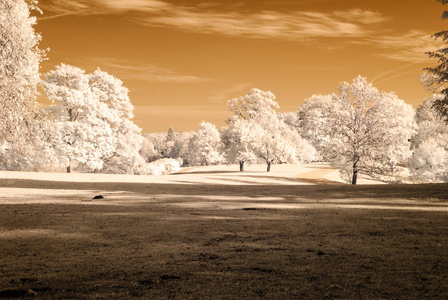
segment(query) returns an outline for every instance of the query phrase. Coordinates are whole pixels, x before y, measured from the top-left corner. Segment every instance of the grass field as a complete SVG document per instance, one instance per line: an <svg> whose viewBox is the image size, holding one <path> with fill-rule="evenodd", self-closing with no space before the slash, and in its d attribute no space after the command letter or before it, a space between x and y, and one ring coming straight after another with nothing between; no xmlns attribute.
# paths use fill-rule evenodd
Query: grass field
<svg viewBox="0 0 448 300"><path fill-rule="evenodd" d="M116 299L131 298L154 299L252 299L256 298L279 299L447 299L448 293L448 186L444 184L412 185L393 185L377 184L351 186L338 183L328 171L318 172L326 166L309 166L307 170L275 166L271 174L261 173L255 166L244 174L233 172L227 167L186 170L181 174L162 177L113 176L76 174L40 174L0 172L0 298L95 298ZM100 193L104 199L91 199Z"/></svg>

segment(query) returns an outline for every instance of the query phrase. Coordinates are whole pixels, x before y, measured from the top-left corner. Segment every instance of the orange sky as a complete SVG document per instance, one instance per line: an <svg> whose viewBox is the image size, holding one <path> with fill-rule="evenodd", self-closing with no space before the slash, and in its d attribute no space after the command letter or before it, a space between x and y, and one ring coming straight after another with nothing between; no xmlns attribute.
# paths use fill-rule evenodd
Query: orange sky
<svg viewBox="0 0 448 300"><path fill-rule="evenodd" d="M423 67L433 64L423 52L441 45L428 38L431 34L447 28L448 22L440 19L444 7L435 0L408 1L402 0L228 0L224 1L174 0L42 0L38 2L44 14L38 17L37 31L42 34L41 48L49 47L48 60L43 63L42 71L47 72L62 62L80 67L90 72L99 67L121 79L130 90L130 96L135 108L135 122L146 132L167 131L171 124L176 131L196 129L202 120L215 123L220 128L230 114L226 108L226 101L245 94L254 87L273 92L276 96L282 111L295 111L303 100L314 94L335 92L339 81L350 81L359 74L365 76L380 89L388 92L393 91L402 99L416 107L428 95L418 81Z"/></svg>

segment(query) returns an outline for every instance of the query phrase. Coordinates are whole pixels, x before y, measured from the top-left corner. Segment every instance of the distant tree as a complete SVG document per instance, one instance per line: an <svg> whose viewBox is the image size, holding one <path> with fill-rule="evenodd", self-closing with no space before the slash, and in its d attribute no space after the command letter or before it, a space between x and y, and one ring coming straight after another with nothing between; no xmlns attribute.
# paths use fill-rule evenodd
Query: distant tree
<svg viewBox="0 0 448 300"><path fill-rule="evenodd" d="M153 143L150 139L148 139L146 135L143 135L143 138L142 147L140 151L140 154L145 160L148 163L155 161L161 158L160 154L158 152L155 148L154 144Z"/></svg>
<svg viewBox="0 0 448 300"><path fill-rule="evenodd" d="M184 165L188 164L188 157L190 156L188 147L190 139L192 138L195 133L194 131L187 131L185 132L177 132L176 135L175 141L169 153L169 157L173 159L181 159Z"/></svg>
<svg viewBox="0 0 448 300"><path fill-rule="evenodd" d="M202 121L199 126L198 130L189 141L189 155L188 160L191 165L208 165L217 164L222 161L221 147L222 147L219 133L215 125L204 121Z"/></svg>
<svg viewBox="0 0 448 300"><path fill-rule="evenodd" d="M156 152L157 152L159 157L154 157L151 161L165 157L166 157L166 132L156 132L154 133L144 133L142 134L144 138L152 143Z"/></svg>
<svg viewBox="0 0 448 300"><path fill-rule="evenodd" d="M269 91L265 92L258 89L254 88L249 93L242 97L232 99L227 102L228 109L234 113L234 116L230 118L251 119L255 118L259 119L268 118L275 114L276 115L275 109L279 108L278 104L275 100L276 98L274 94Z"/></svg>
<svg viewBox="0 0 448 300"><path fill-rule="evenodd" d="M332 118L334 103L333 95L322 95L314 95L310 98L304 101L297 112L297 121L301 136L311 143L317 151L318 155L317 159L323 161L329 161L333 160L332 145L330 142L332 128L328 123Z"/></svg>
<svg viewBox="0 0 448 300"><path fill-rule="evenodd" d="M257 156L255 152L256 142L252 134L256 123L248 119L235 118L230 120L227 127L222 128L221 133L221 139L224 146L226 159L229 164L237 162L241 172L244 171L244 167L246 163L257 162Z"/></svg>
<svg viewBox="0 0 448 300"><path fill-rule="evenodd" d="M434 91L444 96L436 100L433 105L436 110L443 118L447 123L448 121L448 52L448 47L444 47L434 51L427 52L430 58L434 58L438 61L438 65L434 67L429 67L424 70L429 71L429 76L426 76L425 82L427 87L432 88ZM442 31L434 34L433 37L435 39L442 38L443 42L448 42L448 31ZM448 19L448 12L444 11L442 15L442 19ZM444 5L448 3L448 0L437 0L437 2L440 2Z"/></svg>
<svg viewBox="0 0 448 300"><path fill-rule="evenodd" d="M167 142L169 142L173 141L174 142L176 138L175 137L175 133L173 128L172 127L171 125L167 133L167 139L166 137Z"/></svg>
<svg viewBox="0 0 448 300"><path fill-rule="evenodd" d="M436 94L424 101L416 111L416 121L419 129L417 134L412 139L412 144L414 151L413 155L409 160L409 167L412 178L426 182L448 182L448 125L436 111L433 106L435 101L443 99L444 95Z"/></svg>
<svg viewBox="0 0 448 300"><path fill-rule="evenodd" d="M164 157L168 158L172 158L173 154L174 153L170 153L173 151L174 144L175 146L176 138L175 133L171 125L166 135L166 137L165 146L163 151L164 155Z"/></svg>
<svg viewBox="0 0 448 300"><path fill-rule="evenodd" d="M415 132L414 111L412 107L392 93L382 93L364 78L359 75L352 83L344 82L339 86L339 93L331 95L331 99L327 96L315 96L305 101L301 110L303 116L304 128L311 128L316 125L315 131L320 137L321 141L317 142L328 152L324 154L341 172L350 183L356 184L359 173L375 176L391 176L395 172L397 163L408 158L411 153L409 140ZM320 103L310 103L318 100ZM328 145L322 145L324 140ZM314 132L313 136L318 136Z"/></svg>
<svg viewBox="0 0 448 300"><path fill-rule="evenodd" d="M38 145L40 141L39 130L40 126L38 115L39 106L36 101L37 93L37 85L39 81L39 66L45 53L38 48L41 37L34 29L36 18L30 16L30 11L37 8L37 1L9 0L1 0L0 5L0 129L0 162L5 168L12 169L26 168L33 162L29 156L44 146Z"/></svg>
<svg viewBox="0 0 448 300"><path fill-rule="evenodd" d="M228 151L231 155L228 154L228 158L237 160L240 164L240 170L244 168L244 162L252 158L252 154L265 162L267 166L267 171L269 172L273 163L296 163L298 154L296 144L302 142L297 140L293 140L292 130L279 116L276 111L279 107L274 94L270 92L265 92L258 89L252 89L248 94L242 97L229 100L227 106L235 114L228 121L229 127L232 132L234 125L241 129L243 123L251 131L239 136L233 133L234 141ZM246 120L238 124L237 120ZM244 144L238 145L239 139Z"/></svg>
<svg viewBox="0 0 448 300"><path fill-rule="evenodd" d="M424 182L447 182L448 178L448 172L447 168L448 162L448 153L446 144L441 141L434 138L425 139L414 151L414 155L409 159L409 166L412 178L420 180Z"/></svg>
<svg viewBox="0 0 448 300"><path fill-rule="evenodd" d="M297 112L287 112L285 113L279 113L278 115L280 119L281 120L292 129L299 130L299 122Z"/></svg>

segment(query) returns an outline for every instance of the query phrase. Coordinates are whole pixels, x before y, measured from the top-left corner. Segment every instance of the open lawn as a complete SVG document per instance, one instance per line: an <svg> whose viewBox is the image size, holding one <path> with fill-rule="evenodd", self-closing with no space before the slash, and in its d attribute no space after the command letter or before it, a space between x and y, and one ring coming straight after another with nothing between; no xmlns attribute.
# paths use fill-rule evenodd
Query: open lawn
<svg viewBox="0 0 448 300"><path fill-rule="evenodd" d="M167 176L123 176L92 174L59 174L0 172L0 298L17 297L69 299L73 298L214 299L258 298L279 299L320 299L325 298L360 299L448 299L448 184L411 185L374 184L354 186L340 184L333 170L324 165L310 165L300 167L274 166L271 174L262 172L263 166L251 166L246 173L233 172L236 166L207 167L183 170L180 174ZM100 193L104 199L91 199Z"/></svg>

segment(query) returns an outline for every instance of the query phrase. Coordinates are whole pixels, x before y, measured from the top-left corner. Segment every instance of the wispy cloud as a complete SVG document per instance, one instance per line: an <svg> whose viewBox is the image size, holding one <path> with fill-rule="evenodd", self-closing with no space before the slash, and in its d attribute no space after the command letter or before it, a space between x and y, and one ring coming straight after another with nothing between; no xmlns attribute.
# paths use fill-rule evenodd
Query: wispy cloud
<svg viewBox="0 0 448 300"><path fill-rule="evenodd" d="M379 83L387 81L391 79L396 78L397 74L401 74L406 73L410 71L414 71L416 69L414 68L411 70L405 70L412 66L413 67L417 66L415 65L420 65L420 63L409 63L399 67L393 68L380 73L371 80L372 83L376 83L378 81ZM417 69L422 69L421 67Z"/></svg>
<svg viewBox="0 0 448 300"><path fill-rule="evenodd" d="M60 0L53 0L48 4L42 6L43 10L54 14L42 17L41 20L49 19L70 14L77 15L110 14L117 14L131 12L138 12L132 16L134 21L146 26L175 28L179 30L201 33L215 33L232 36L240 36L256 38L275 38L299 40L315 37L359 37L367 35L371 30L371 26L386 20L381 14L368 10L356 9L326 13L313 11L300 11L282 12L271 10L267 10L255 12L243 12L235 10L223 10L211 5L201 5L194 7L188 7L176 5L160 0L74 0L70 1Z"/></svg>
<svg viewBox="0 0 448 300"><path fill-rule="evenodd" d="M138 63L127 60L121 60L112 58L96 57L90 57L92 58L75 59L71 59L66 62L74 64L82 68L92 69L96 69L97 67L114 75L123 80L139 80L151 82L176 83L197 83L209 81L211 79L188 75L184 75L174 70L150 64Z"/></svg>
<svg viewBox="0 0 448 300"><path fill-rule="evenodd" d="M425 52L434 51L446 44L440 40L434 40L429 33L418 30L412 30L404 33L368 38L358 42L373 45L384 50L378 53L379 56L390 59L395 60L409 62L428 62L429 59Z"/></svg>
<svg viewBox="0 0 448 300"><path fill-rule="evenodd" d="M249 14L245 14L238 12L227 12L223 13L212 11L203 11L195 8L183 9L178 8L167 14L145 18L138 20L141 23L150 26L159 26L172 27L193 32L212 33L216 33L233 36L240 36L256 38L276 38L298 40L315 37L360 37L366 35L370 31L369 27L363 19L359 18L350 17L355 14L361 14L361 10L355 10L344 12L337 11L330 13L299 11L295 11L287 13L274 11L262 11ZM385 20L380 16L369 11L364 12L372 16L370 25Z"/></svg>
<svg viewBox="0 0 448 300"><path fill-rule="evenodd" d="M177 5L161 0L48 0L49 2L41 5L43 10L49 14L42 16L40 20L50 19L70 15L96 15L132 13L126 16L142 26L171 28L182 31L207 34L215 34L251 38L268 38L288 40L308 43L313 40L312 44L327 51L339 51L351 44L359 44L377 48L379 56L393 60L412 62L422 62L429 61L425 52L437 49L441 46L441 42L430 39L430 33L414 30L402 33L390 34L385 30L383 24L390 19L378 12L358 8L329 12L305 11L301 10L279 11L273 9L247 12L241 7L225 7L214 2L202 4L193 7ZM342 42L320 44L315 41L320 38L348 38Z"/></svg>

